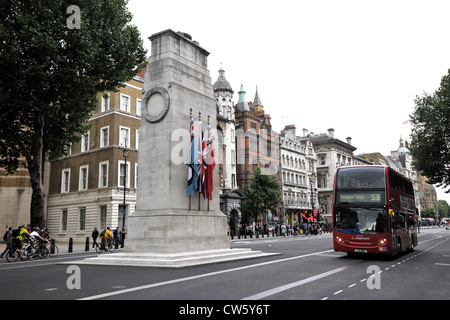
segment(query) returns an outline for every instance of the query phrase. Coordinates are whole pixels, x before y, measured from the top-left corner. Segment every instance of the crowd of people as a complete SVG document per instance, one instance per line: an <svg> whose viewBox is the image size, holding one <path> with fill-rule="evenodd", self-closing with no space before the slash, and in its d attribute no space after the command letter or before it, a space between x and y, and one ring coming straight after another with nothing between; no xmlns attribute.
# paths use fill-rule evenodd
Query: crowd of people
<svg viewBox="0 0 450 320"><path fill-rule="evenodd" d="M106 245L108 241L111 241L113 245L116 243L119 245L122 245L125 237L125 229L119 230L119 226L111 232L111 228L109 227L100 231L95 226L90 237L94 238L93 239L93 244L91 250L94 250L96 246L99 246L98 242L97 244L97 239L100 239L101 243L101 247L104 251L106 249Z"/></svg>
<svg viewBox="0 0 450 320"><path fill-rule="evenodd" d="M3 236L3 239L6 243L6 247L0 257L1 259L9 250L12 254L17 248L21 259L24 259L23 252L23 244L25 241L30 242L48 244L49 240L53 239L50 235L48 229L43 230L37 227L33 229L33 231L26 229L26 225L22 225L15 229L10 226Z"/></svg>
<svg viewBox="0 0 450 320"><path fill-rule="evenodd" d="M323 233L327 233L332 232L331 225L327 222L315 222L295 223L291 228L291 225L287 223L279 223L271 225L265 222L261 224L254 221L250 224L240 223L236 231L230 229L230 226L228 232L230 236L250 236L250 237L263 235L272 236L300 236L319 235Z"/></svg>

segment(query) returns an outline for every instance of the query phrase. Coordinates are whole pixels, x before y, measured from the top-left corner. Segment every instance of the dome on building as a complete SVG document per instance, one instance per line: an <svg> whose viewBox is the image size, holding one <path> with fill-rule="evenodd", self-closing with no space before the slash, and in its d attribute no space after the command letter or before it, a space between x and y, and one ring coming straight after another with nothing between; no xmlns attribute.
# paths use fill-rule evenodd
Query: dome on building
<svg viewBox="0 0 450 320"><path fill-rule="evenodd" d="M215 92L218 91L228 91L232 93L234 93L230 84L226 79L224 75L225 71L221 67L219 71L219 77L217 81L213 84L213 88Z"/></svg>
<svg viewBox="0 0 450 320"><path fill-rule="evenodd" d="M405 156L406 154L410 154L410 150L406 147L405 146L403 142L402 138L400 138L400 144L399 148L397 152L398 152L398 156L400 157L401 156Z"/></svg>

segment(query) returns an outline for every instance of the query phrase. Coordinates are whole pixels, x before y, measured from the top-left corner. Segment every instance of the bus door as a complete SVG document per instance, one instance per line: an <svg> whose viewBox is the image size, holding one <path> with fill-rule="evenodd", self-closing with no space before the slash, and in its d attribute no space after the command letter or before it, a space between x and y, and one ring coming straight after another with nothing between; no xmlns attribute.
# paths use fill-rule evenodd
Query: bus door
<svg viewBox="0 0 450 320"><path fill-rule="evenodd" d="M405 244L406 228L405 213L398 211L391 211L390 217L391 219L391 234L392 250L393 254L401 252L405 250L406 242Z"/></svg>

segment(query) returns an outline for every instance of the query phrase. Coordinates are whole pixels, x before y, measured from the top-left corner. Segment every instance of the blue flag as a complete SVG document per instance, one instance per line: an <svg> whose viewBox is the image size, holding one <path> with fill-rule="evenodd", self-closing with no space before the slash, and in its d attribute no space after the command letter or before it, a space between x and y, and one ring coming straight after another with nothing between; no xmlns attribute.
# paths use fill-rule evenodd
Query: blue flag
<svg viewBox="0 0 450 320"><path fill-rule="evenodd" d="M193 195L193 189L197 189L198 171L198 164L196 163L197 159L197 155L198 153L195 141L194 126L194 120L192 119L190 120L191 124L191 139L190 156L190 160L188 174L188 194L191 198Z"/></svg>

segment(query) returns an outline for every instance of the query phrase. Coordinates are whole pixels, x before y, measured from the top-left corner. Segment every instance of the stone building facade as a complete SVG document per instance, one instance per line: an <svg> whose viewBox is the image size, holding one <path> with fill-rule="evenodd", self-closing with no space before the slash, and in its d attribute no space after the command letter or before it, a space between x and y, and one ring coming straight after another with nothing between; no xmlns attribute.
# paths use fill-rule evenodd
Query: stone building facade
<svg viewBox="0 0 450 320"><path fill-rule="evenodd" d="M230 231L236 232L236 229L241 220L241 213L239 209L239 205L240 201L243 197L241 192L238 188L236 170L237 163L236 146L235 106L233 100L233 96L234 92L230 84L225 77L225 72L221 67L219 71L219 76L213 87L216 100L219 148L217 160L219 164L220 186L220 210L227 215L228 223L230 227Z"/></svg>
<svg viewBox="0 0 450 320"><path fill-rule="evenodd" d="M317 220L317 209L319 205L317 197L316 172L316 155L309 136L297 136L295 124L284 127L280 134L281 169L282 175L282 195L285 221L293 226L295 223L309 220L312 221Z"/></svg>
<svg viewBox="0 0 450 320"><path fill-rule="evenodd" d="M317 178L318 198L320 207L319 212L323 221L324 220L330 222L332 221L332 201L334 177L337 168L343 166L371 165L371 162L361 157L354 155L353 153L357 148L352 145L352 138L348 137L345 142L336 138L334 133L334 129L328 129L328 133L312 134L310 136L317 158L316 168L317 170Z"/></svg>

